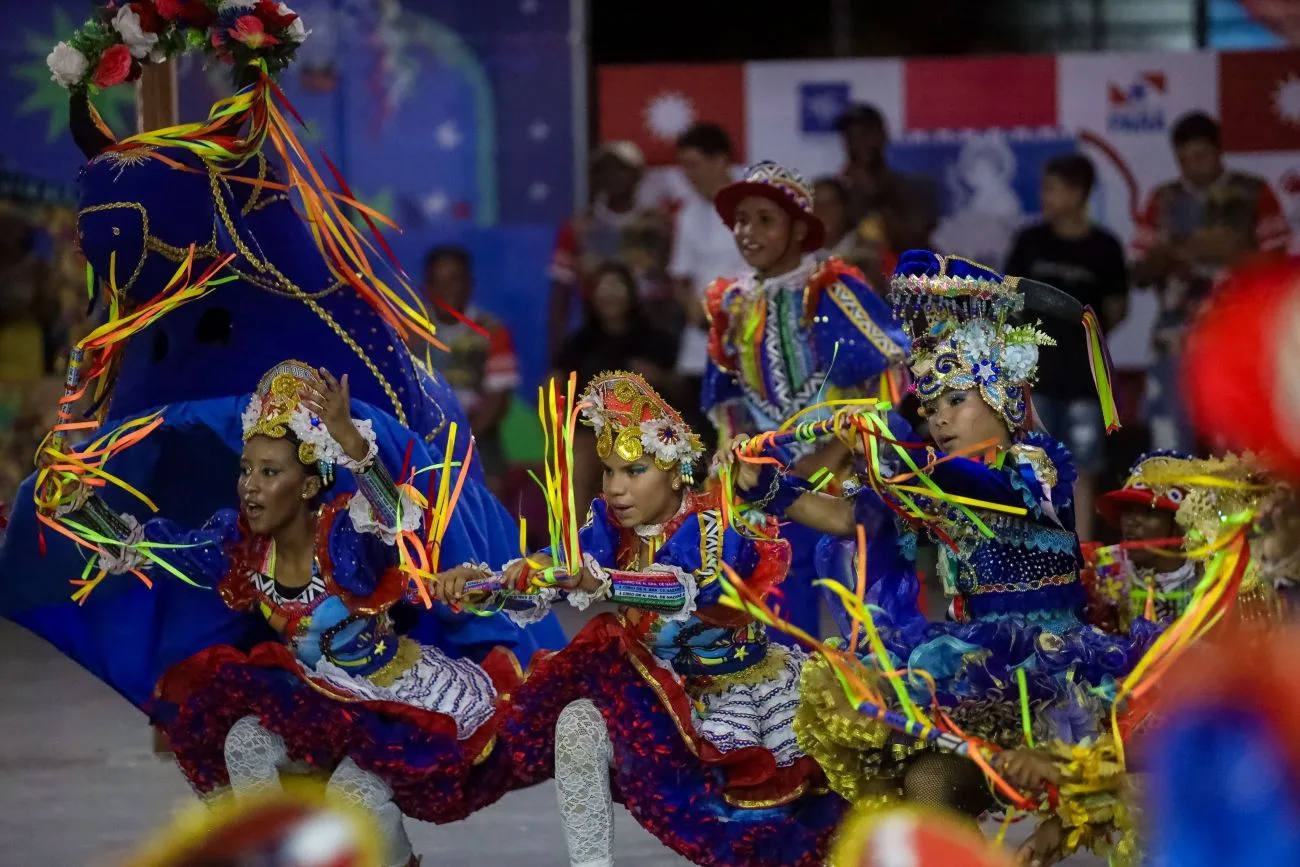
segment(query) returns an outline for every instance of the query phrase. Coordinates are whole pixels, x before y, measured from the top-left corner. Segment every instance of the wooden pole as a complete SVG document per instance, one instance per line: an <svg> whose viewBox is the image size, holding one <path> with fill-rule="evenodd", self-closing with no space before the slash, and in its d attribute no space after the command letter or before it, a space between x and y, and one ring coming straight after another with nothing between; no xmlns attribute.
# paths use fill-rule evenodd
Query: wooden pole
<svg viewBox="0 0 1300 867"><path fill-rule="evenodd" d="M145 66L137 85L137 124L138 132L155 130L175 125L179 122L176 64L170 61L163 64Z"/></svg>

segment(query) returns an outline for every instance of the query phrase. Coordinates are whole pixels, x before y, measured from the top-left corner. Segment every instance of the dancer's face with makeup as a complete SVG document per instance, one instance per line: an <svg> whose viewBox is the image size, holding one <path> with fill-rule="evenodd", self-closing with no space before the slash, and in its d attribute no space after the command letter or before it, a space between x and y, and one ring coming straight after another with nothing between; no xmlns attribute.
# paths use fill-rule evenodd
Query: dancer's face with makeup
<svg viewBox="0 0 1300 867"><path fill-rule="evenodd" d="M682 495L680 476L677 470L665 471L656 466L652 457L644 456L636 461L629 462L612 453L603 459L602 490L611 512L623 527L662 523L673 517L680 507Z"/></svg>
<svg viewBox="0 0 1300 867"><path fill-rule="evenodd" d="M310 472L298 459L296 443L288 438L272 438L258 435L251 438L245 445L242 456L237 491L242 514L253 534L274 536L278 531L293 524L321 491L321 477Z"/></svg>
<svg viewBox="0 0 1300 867"><path fill-rule="evenodd" d="M936 398L924 404L929 431L937 447L945 453L966 449L991 440L1000 448L1010 448L1011 442L1009 430L999 415L983 400L975 389L945 391Z"/></svg>

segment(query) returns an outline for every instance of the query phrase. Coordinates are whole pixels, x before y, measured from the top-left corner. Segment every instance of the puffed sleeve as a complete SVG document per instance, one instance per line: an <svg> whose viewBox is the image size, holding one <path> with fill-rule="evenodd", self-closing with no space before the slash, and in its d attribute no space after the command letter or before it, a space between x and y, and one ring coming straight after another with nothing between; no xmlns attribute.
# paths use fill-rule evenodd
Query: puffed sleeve
<svg viewBox="0 0 1300 867"><path fill-rule="evenodd" d="M705 307L709 323L708 357L701 392L701 408L725 440L738 434L751 432L751 423L744 405L743 392L737 375L735 349L730 338L732 310L739 289L734 280L720 279L710 284L705 293Z"/></svg>
<svg viewBox="0 0 1300 867"><path fill-rule="evenodd" d="M186 529L168 519L152 519L141 526L141 537L143 541L154 544L151 553L195 582L214 589L231 568L230 548L239 542L238 513L234 510L220 510L199 529ZM156 574L165 568L145 559L140 564Z"/></svg>
<svg viewBox="0 0 1300 867"><path fill-rule="evenodd" d="M832 258L823 263L810 281L806 290L805 307L810 313L813 345L821 367L828 370L828 379L834 387L848 389L873 381L893 365L904 362L910 349L910 340L886 303L870 286L861 272L838 259Z"/></svg>
<svg viewBox="0 0 1300 867"><path fill-rule="evenodd" d="M333 581L338 587L354 597L372 597L380 587L381 580L397 567L399 560L398 549L381 535L367 529L358 528L354 519L356 508L353 504L358 501L368 503L364 497L346 495L336 498L322 513L322 520L333 520L328 534L327 551ZM400 596L406 582L402 581L395 588L394 602Z"/></svg>

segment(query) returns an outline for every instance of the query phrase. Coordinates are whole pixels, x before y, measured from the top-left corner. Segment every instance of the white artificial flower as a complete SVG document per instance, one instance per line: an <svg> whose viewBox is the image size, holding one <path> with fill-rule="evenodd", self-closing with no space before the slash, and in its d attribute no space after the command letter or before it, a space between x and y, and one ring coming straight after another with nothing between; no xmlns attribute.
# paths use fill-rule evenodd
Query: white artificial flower
<svg viewBox="0 0 1300 867"><path fill-rule="evenodd" d="M667 418L645 420L640 424L641 440L644 449L648 451L664 462L673 462L690 459L694 450L686 429Z"/></svg>
<svg viewBox="0 0 1300 867"><path fill-rule="evenodd" d="M304 42L310 33L305 27L301 16L299 15L289 26L286 33L286 38L295 43L300 44ZM282 2L278 5L277 10L281 15L287 15L294 12L287 4Z"/></svg>
<svg viewBox="0 0 1300 867"><path fill-rule="evenodd" d="M59 42L47 57L47 65L51 73L52 80L65 88L69 88L81 82L87 72L89 64L87 59L80 51L64 42Z"/></svg>
<svg viewBox="0 0 1300 867"><path fill-rule="evenodd" d="M1038 347L1033 344L1014 344L1005 347L1002 353L1002 371L1004 380L1014 383L1027 383L1033 375L1037 366L1039 354Z"/></svg>
<svg viewBox="0 0 1300 867"><path fill-rule="evenodd" d="M144 59L150 55L158 40L158 35L146 32L142 27L139 16L128 5L124 5L118 11L113 20L113 26L129 49L131 56L137 59Z"/></svg>
<svg viewBox="0 0 1300 867"><path fill-rule="evenodd" d="M598 436L606 423L603 397L597 390L589 389L580 399L582 417L589 423Z"/></svg>
<svg viewBox="0 0 1300 867"><path fill-rule="evenodd" d="M953 341L959 348L973 358L986 358L990 356L994 337L992 326L988 322L981 320L973 320L960 326L954 330Z"/></svg>

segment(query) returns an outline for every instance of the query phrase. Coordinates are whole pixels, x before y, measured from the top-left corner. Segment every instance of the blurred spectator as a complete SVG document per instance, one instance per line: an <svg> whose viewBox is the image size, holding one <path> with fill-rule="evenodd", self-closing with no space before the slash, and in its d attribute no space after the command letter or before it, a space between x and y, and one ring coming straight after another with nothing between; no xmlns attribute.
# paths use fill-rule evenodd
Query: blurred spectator
<svg viewBox="0 0 1300 867"><path fill-rule="evenodd" d="M440 371L454 390L469 420L476 442L476 447L489 487L500 496L504 482L505 461L499 437L501 424L507 413L515 390L521 382L519 364L509 332L496 318L470 304L473 290L471 258L463 247L443 246L433 249L425 259L424 292L433 307L437 322L437 338L448 347L447 353L435 349L429 353L433 366Z"/></svg>
<svg viewBox="0 0 1300 867"><path fill-rule="evenodd" d="M1087 207L1095 181L1095 169L1089 158L1075 153L1052 158L1044 168L1040 194L1043 220L1020 231L1007 258L1006 273L1041 281L1064 291L1095 310L1106 332L1126 317L1129 287L1122 245L1112 233L1091 223ZM1105 432L1095 388L1085 363L1088 351L1083 325L1049 320L1042 325L1058 344L1041 348L1040 378L1033 396L1034 409L1045 429L1068 447L1079 474L1075 490L1076 522L1081 540L1093 540L1093 515L1099 477L1105 468Z"/></svg>
<svg viewBox="0 0 1300 867"><path fill-rule="evenodd" d="M630 370L640 373L654 386L662 390L670 387L677 350L675 336L651 326L638 295L634 276L626 266L612 262L600 267L595 276L595 285L587 306L586 320L581 329L565 340L553 363L556 377L566 377L570 371L576 371L579 389L600 373L615 370ZM591 448L575 447L575 489L579 497L576 502L586 502L598 496L600 485L600 467L592 441ZM589 439L594 436L588 428L579 427L578 439Z"/></svg>
<svg viewBox="0 0 1300 867"><path fill-rule="evenodd" d="M0 211L0 383L23 384L36 380L52 368L54 355L52 332L57 325L58 309L46 288L46 265L36 254L34 229L23 215L6 207Z"/></svg>
<svg viewBox="0 0 1300 867"><path fill-rule="evenodd" d="M1161 310L1152 336L1156 358L1148 377L1148 408L1154 448L1196 451L1196 443L1183 414L1178 388L1178 362L1185 326L1216 281L1229 269L1258 254L1284 254L1290 241L1290 227L1274 192L1262 177L1224 169L1218 122L1203 113L1195 112L1179 118L1170 136L1181 176L1154 189L1136 227L1134 284L1158 288Z"/></svg>
<svg viewBox="0 0 1300 867"><path fill-rule="evenodd" d="M837 128L841 134L846 154L846 164L842 172L849 189L851 210L856 220L878 217L883 223L886 241L895 255L910 249L927 249L938 222L938 193L933 183L926 177L895 172L888 167L886 159L888 136L884 117L876 107L858 103L850 108L837 120Z"/></svg>
<svg viewBox="0 0 1300 867"><path fill-rule="evenodd" d="M636 209L636 193L644 172L645 162L642 152L633 142L616 141L604 144L593 154L590 168L591 206L565 223L559 231L549 271L552 287L549 329L550 349L554 353L566 333L576 326L581 307L578 302L582 292L590 290L589 282L594 272L603 262L621 258L626 240L626 233L631 224L648 216Z"/></svg>
<svg viewBox="0 0 1300 867"><path fill-rule="evenodd" d="M49 265L37 251L37 232L31 221L32 213L7 202L0 205L0 503L10 503L20 482L32 471L34 454L44 435L55 422L62 387L54 373L64 347L60 339L67 326L61 315L59 288L51 282Z"/></svg>
<svg viewBox="0 0 1300 867"><path fill-rule="evenodd" d="M679 333L685 322L685 313L680 304L668 268L672 250L671 225L666 214L659 212L641 213L624 227L622 255L615 262L626 266L632 277L648 324L673 334Z"/></svg>
<svg viewBox="0 0 1300 867"><path fill-rule="evenodd" d="M719 277L734 278L748 271L730 231L716 212L713 199L721 188L730 183L734 154L732 142L724 129L713 123L699 123L687 130L677 141L678 160L696 195L685 201L676 216L669 274L675 281L688 324L683 330L675 369L682 379L676 405L688 415L687 420L696 431L711 431L711 424L701 424L699 409L700 387L707 360L707 334L702 295L709 284Z"/></svg>
<svg viewBox="0 0 1300 867"><path fill-rule="evenodd" d="M878 293L883 294L888 291L888 279L894 267L895 259L889 252L884 236L883 225L878 217L854 221L850 203L850 195L847 183L841 177L825 176L814 182L814 211L825 227L825 244L821 253L824 257L838 257L860 269Z"/></svg>

